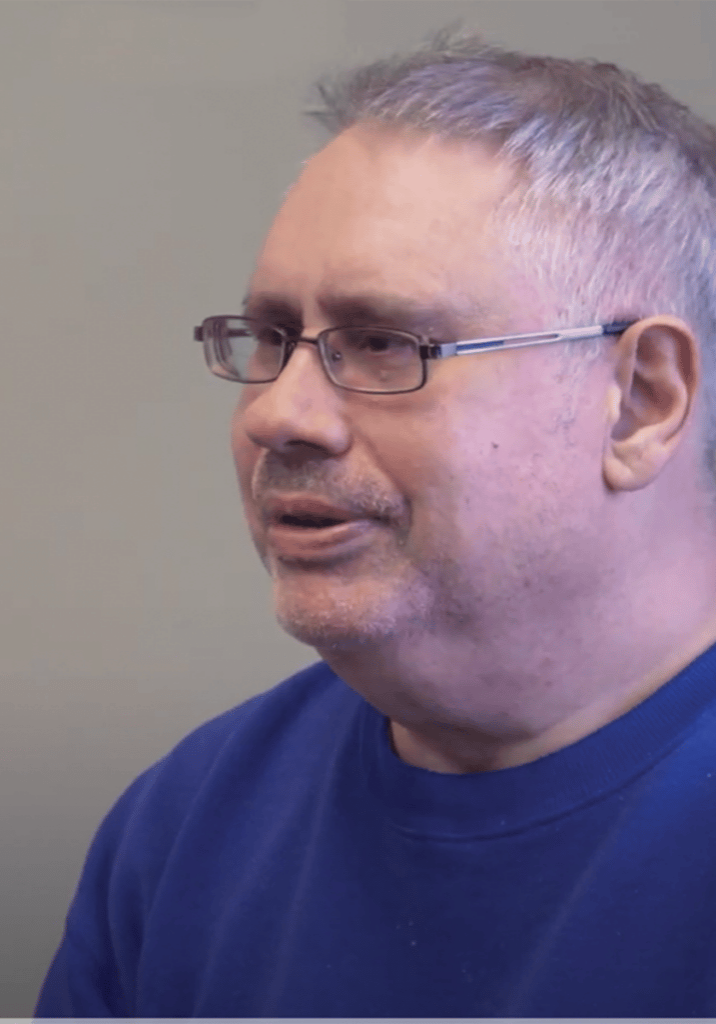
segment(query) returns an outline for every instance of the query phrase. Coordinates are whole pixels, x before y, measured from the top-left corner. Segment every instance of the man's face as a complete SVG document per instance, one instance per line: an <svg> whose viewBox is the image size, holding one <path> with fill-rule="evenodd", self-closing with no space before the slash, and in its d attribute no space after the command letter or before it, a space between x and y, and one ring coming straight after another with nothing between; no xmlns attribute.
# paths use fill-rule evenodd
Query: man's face
<svg viewBox="0 0 716 1024"><path fill-rule="evenodd" d="M395 396L352 393L338 388L325 377L315 346L299 345L277 382L243 387L233 424L232 444L249 527L261 559L272 577L276 617L289 634L323 652L392 645L439 656L446 638L466 636L493 646L504 639L505 621L528 623L524 643L533 643L542 622L596 582L584 548L596 532L590 514L601 497L600 432L576 426L568 439L555 428L567 397L555 379L550 347L462 356L430 363L427 386L417 392ZM341 134L308 163L273 223L251 280L250 294L282 298L293 311L290 321L309 337L335 324L320 298L395 295L424 306L450 303L456 312L453 323L436 318L423 333L447 341L554 327L555 310L532 281L514 277L500 259L499 242L487 232L487 216L511 181L508 171L474 146L443 143L413 134L372 133L360 126ZM346 557L298 563L273 544L261 511L267 495L311 495L381 513Z"/></svg>

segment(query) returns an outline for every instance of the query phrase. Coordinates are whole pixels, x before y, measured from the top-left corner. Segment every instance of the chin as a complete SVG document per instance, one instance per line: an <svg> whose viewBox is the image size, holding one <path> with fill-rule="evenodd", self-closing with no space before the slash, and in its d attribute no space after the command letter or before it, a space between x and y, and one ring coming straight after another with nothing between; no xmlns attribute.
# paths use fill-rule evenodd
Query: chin
<svg viewBox="0 0 716 1024"><path fill-rule="evenodd" d="M333 651L343 650L348 651L364 648L368 645L375 644L388 639L389 634L376 623L349 624L344 621L330 621L328 617L313 617L285 615L277 611L277 621L283 630L298 641L320 650Z"/></svg>

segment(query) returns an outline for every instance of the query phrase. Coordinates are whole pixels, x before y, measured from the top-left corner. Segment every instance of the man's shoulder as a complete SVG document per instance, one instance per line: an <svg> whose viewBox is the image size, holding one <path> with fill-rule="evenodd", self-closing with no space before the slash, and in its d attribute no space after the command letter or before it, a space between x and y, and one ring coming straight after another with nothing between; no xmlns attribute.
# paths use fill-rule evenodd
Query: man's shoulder
<svg viewBox="0 0 716 1024"><path fill-rule="evenodd" d="M164 756L139 775L118 800L104 822L104 831L123 830L131 822L162 820L171 830L171 822L177 825L197 802L202 802L210 794L231 793L231 801L240 800L244 789L255 796L258 788L280 777L309 779L313 772L320 772L331 752L352 727L357 711L365 702L338 677L325 662L317 662L303 669L269 689L206 721L190 732Z"/></svg>
<svg viewBox="0 0 716 1024"><path fill-rule="evenodd" d="M340 714L353 712L361 700L332 670L324 661L307 666L269 689L254 696L206 721L186 735L158 764L177 767L184 762L195 771L208 770L225 756L242 758L250 756L254 761L259 751L267 754L279 747L306 746L309 739L315 740L325 735L326 726Z"/></svg>
<svg viewBox="0 0 716 1024"><path fill-rule="evenodd" d="M212 756L223 743L239 740L249 741L258 736L274 735L288 725L304 725L325 713L329 709L346 703L353 704L360 700L332 670L325 662L320 661L307 666L267 690L254 695L235 706L206 721L187 734L172 750L168 756L191 756L200 758L204 755Z"/></svg>

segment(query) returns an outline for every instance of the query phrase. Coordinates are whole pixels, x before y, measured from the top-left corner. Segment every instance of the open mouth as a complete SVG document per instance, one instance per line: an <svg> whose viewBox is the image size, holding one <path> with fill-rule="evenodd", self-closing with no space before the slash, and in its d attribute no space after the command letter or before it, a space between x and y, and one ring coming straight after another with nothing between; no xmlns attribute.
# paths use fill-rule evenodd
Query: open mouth
<svg viewBox="0 0 716 1024"><path fill-rule="evenodd" d="M324 518L309 516L301 516L283 515L279 520L279 525L309 529L321 529L343 524L345 520L330 518Z"/></svg>

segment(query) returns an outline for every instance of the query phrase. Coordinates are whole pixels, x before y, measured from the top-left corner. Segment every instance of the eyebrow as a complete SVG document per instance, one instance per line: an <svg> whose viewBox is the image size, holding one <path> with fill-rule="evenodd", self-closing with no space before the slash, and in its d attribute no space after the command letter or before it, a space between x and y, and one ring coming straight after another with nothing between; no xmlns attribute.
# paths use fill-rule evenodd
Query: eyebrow
<svg viewBox="0 0 716 1024"><path fill-rule="evenodd" d="M331 292L318 295L318 306L327 318L337 326L358 325L385 325L422 334L428 332L456 336L476 321L483 322L488 319L488 310L473 297L437 296L425 301L418 301L394 294L379 292L344 294ZM280 326L290 326L300 329L302 321L300 305L285 296L271 292L249 293L243 298L244 315L267 321L273 320Z"/></svg>

